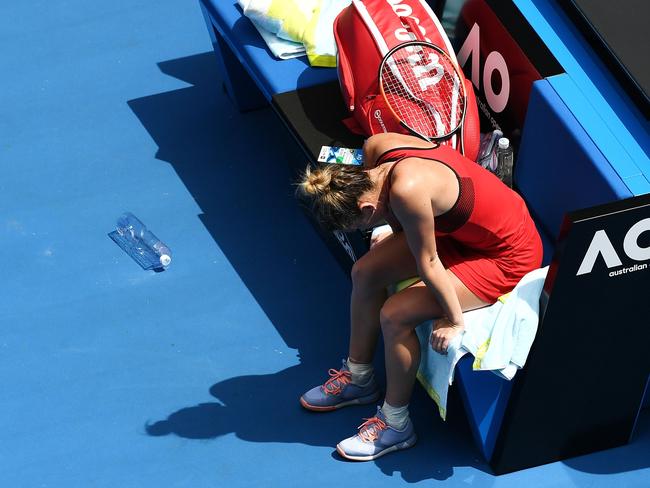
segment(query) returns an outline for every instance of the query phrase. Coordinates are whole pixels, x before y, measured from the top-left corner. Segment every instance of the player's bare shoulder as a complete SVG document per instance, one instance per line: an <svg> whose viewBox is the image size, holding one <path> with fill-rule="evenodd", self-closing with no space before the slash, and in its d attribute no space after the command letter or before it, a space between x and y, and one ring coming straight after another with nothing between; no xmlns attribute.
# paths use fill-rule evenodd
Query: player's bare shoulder
<svg viewBox="0 0 650 488"><path fill-rule="evenodd" d="M406 195L411 192L418 191L431 187L432 168L429 161L414 157L410 157L397 162L393 170L391 177L391 193Z"/></svg>
<svg viewBox="0 0 650 488"><path fill-rule="evenodd" d="M363 147L364 153L364 165L369 168L376 166L377 160L381 155L393 149L410 147L413 148L430 148L433 144L416 137L395 133L381 133L374 135L367 139Z"/></svg>

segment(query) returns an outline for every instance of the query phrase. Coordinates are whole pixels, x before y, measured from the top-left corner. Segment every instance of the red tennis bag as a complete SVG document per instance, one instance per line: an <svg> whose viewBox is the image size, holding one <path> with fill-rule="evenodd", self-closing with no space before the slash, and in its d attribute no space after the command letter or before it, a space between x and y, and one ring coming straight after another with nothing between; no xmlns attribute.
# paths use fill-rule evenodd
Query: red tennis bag
<svg viewBox="0 0 650 488"><path fill-rule="evenodd" d="M378 72L382 60L388 51L399 44L414 40L429 42L441 48L456 62L456 57L450 42L439 21L425 0L352 0L352 4L341 11L334 23L334 34L338 48L337 66L343 99L352 116L343 121L353 132L368 136L383 132L409 133L392 115L379 91ZM480 124L475 96L471 82L465 78L459 68L467 95L465 118L463 123L464 155L473 160L477 157L480 140ZM442 143L456 146L456 136Z"/></svg>

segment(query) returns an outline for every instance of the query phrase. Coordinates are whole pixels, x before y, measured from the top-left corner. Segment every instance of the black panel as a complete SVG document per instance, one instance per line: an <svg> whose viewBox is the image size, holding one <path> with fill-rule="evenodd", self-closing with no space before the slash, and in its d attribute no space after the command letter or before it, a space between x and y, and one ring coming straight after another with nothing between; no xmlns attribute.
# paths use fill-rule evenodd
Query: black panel
<svg viewBox="0 0 650 488"><path fill-rule="evenodd" d="M643 397L650 370L650 357L647 353L647 345L650 341L650 255L638 261L627 256L623 242L630 228L639 223L645 230L632 240L641 248L650 248L650 194L570 214L565 220L560 244L545 284L548 301L537 336L525 367L516 379L493 456L490 463L497 475L621 445L629 441ZM604 232L622 264L608 267L602 253L597 254L590 272L577 274L597 232Z"/></svg>
<svg viewBox="0 0 650 488"><path fill-rule="evenodd" d="M336 81L273 96L272 105L313 162L317 159L321 146L325 145L361 148L365 138L351 133L341 121L350 116L343 102L338 82Z"/></svg>
<svg viewBox="0 0 650 488"><path fill-rule="evenodd" d="M648 24L650 17L650 2L646 0L618 0L614 2L610 0L558 0L574 23L579 27L592 47L598 53L645 116L650 119L650 31Z"/></svg>
<svg viewBox="0 0 650 488"><path fill-rule="evenodd" d="M543 78L563 73L565 72L563 68L517 7L512 0L485 0L502 24L510 34L517 42L526 56Z"/></svg>

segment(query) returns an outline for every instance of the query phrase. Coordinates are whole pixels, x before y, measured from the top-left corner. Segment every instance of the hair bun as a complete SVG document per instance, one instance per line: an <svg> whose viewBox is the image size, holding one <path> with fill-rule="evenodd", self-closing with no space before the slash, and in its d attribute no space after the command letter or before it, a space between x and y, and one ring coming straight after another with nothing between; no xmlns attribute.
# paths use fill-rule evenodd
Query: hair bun
<svg viewBox="0 0 650 488"><path fill-rule="evenodd" d="M305 193L313 195L326 194L330 189L330 185L332 178L331 172L318 169L311 171L308 167L303 182L303 186Z"/></svg>

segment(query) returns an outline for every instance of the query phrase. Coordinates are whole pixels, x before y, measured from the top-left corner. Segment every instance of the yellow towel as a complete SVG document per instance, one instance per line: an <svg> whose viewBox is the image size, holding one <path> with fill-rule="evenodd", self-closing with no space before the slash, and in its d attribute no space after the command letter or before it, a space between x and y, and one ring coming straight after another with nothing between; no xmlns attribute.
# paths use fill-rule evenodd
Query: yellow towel
<svg viewBox="0 0 650 488"><path fill-rule="evenodd" d="M350 0L248 0L243 6L245 15L255 21L264 28L282 39L302 43L305 47L309 61L312 66L329 67L336 67L336 47L333 34L333 21L337 14L350 3Z"/></svg>

